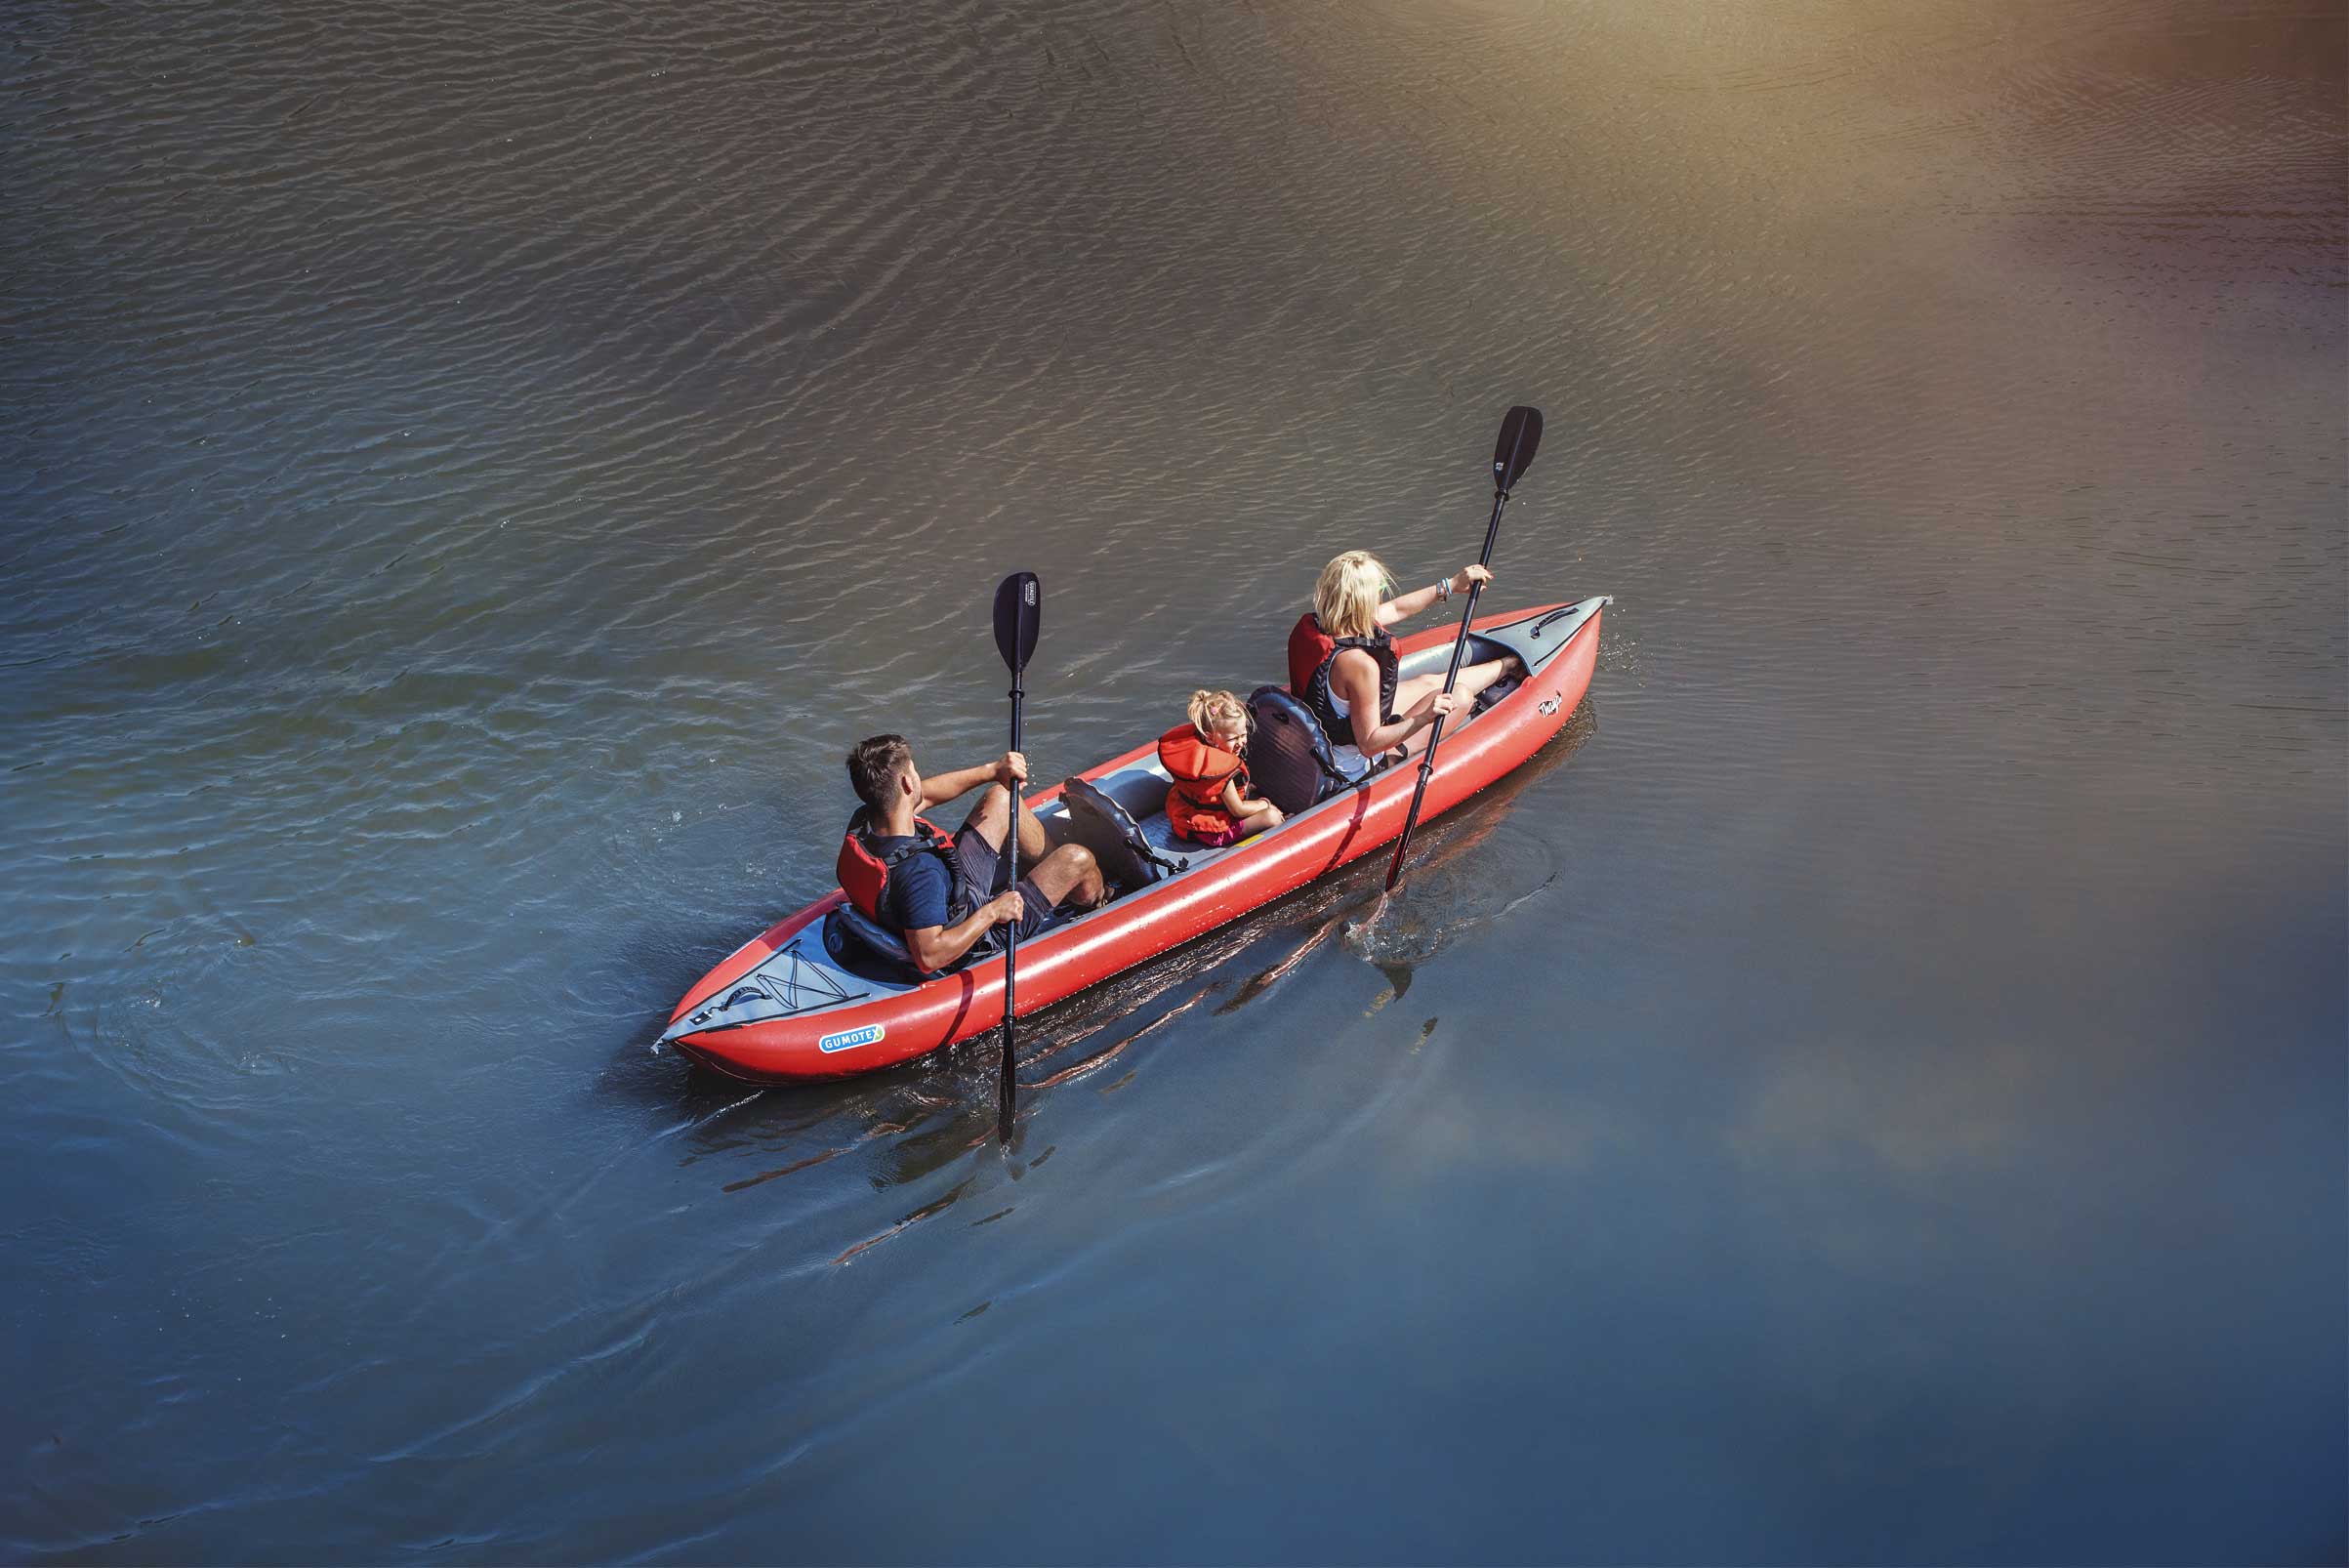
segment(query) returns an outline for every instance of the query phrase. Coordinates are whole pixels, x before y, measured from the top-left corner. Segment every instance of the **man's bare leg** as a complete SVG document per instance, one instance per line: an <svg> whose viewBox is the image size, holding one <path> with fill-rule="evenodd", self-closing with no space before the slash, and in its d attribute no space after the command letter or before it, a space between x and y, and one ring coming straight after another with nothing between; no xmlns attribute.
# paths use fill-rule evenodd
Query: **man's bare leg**
<svg viewBox="0 0 2349 1568"><path fill-rule="evenodd" d="M1001 784L987 786L966 819L966 825L973 827L990 846L1000 850L1004 841L1004 828L1008 812L1009 793ZM1046 857L1051 846L1043 826L1023 800L1020 805L1018 848L1021 863L1032 868Z"/></svg>
<svg viewBox="0 0 2349 1568"><path fill-rule="evenodd" d="M1055 907L1072 910L1090 908L1101 902L1106 885L1093 854L1081 845L1062 845L1044 856L1028 874L1038 890L1052 900Z"/></svg>
<svg viewBox="0 0 2349 1568"><path fill-rule="evenodd" d="M1018 821L1018 849L1020 860L1031 865L1041 862L1047 856L1050 846L1045 830L1024 799L1020 803Z"/></svg>

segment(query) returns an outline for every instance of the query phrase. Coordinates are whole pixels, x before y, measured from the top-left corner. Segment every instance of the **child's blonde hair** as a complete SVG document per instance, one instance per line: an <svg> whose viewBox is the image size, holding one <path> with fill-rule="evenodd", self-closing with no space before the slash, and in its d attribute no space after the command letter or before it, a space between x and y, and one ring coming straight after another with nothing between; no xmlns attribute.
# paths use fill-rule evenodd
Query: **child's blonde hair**
<svg viewBox="0 0 2349 1568"><path fill-rule="evenodd" d="M1372 637L1377 631L1377 609L1393 582L1382 563L1367 551L1350 551L1337 556L1323 568L1316 585L1313 601L1314 612L1324 631L1334 638Z"/></svg>
<svg viewBox="0 0 2349 1568"><path fill-rule="evenodd" d="M1187 709L1190 722L1203 737L1210 737L1220 731L1246 731L1248 724L1247 709L1232 691L1200 689L1191 694Z"/></svg>

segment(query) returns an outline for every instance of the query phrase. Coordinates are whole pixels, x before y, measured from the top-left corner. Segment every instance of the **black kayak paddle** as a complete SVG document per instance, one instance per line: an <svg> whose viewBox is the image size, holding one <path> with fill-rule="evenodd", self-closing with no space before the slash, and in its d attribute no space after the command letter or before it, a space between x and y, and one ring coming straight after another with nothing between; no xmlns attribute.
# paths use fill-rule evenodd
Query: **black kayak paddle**
<svg viewBox="0 0 2349 1568"><path fill-rule="evenodd" d="M1022 751L1023 670L1035 650L1040 627L1040 580L1031 572L1017 572L1003 580L996 594L993 612L995 642L1013 680L1010 691L1010 751ZM1008 1144L1012 1131L1015 1105L1014 985L1019 922L1012 922L1006 930L1002 1067L998 1137ZM1010 806L1002 852L1002 878L1005 891L1017 887L1017 849L1020 790L1016 782L1010 788Z"/></svg>
<svg viewBox="0 0 2349 1568"><path fill-rule="evenodd" d="M1544 419L1538 409L1520 404L1509 409L1502 425L1493 459L1495 499L1478 564L1488 566L1496 544L1503 513L1512 488L1533 462L1541 439ZM1390 893L1400 880L1410 841L1422 807L1425 792L1433 771L1445 717L1439 714L1420 762L1419 775L1411 806L1389 868L1384 890ZM1461 668L1482 582L1472 582L1442 691L1452 693Z"/></svg>

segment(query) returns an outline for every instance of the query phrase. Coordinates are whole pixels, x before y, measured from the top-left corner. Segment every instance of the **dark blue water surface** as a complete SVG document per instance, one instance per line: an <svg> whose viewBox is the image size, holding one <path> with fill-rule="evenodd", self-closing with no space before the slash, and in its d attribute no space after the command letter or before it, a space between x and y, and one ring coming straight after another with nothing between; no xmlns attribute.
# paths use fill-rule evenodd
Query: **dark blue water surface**
<svg viewBox="0 0 2349 1568"><path fill-rule="evenodd" d="M0 1552L17 1561L2326 1562L2349 1556L2349 47L2330 0L1667 4L1269 0L1257 4L70 4L19 0L0 26L0 1069L6 1346ZM995 1043L844 1085L755 1093L647 1050L678 996L727 950L827 886L852 739L894 727L943 766L1000 746L1004 685L984 618L994 580L1032 567L1049 596L1027 730L1049 779L1163 730L1192 686L1265 680L1321 560L1368 545L1413 586L1474 556L1494 424L1512 401L1544 406L1549 433L1503 530L1498 606L1614 593L1590 701L1558 744L1430 832L1401 900L1365 926L1379 872L1366 864L1037 1019L1015 1148L993 1145Z"/></svg>

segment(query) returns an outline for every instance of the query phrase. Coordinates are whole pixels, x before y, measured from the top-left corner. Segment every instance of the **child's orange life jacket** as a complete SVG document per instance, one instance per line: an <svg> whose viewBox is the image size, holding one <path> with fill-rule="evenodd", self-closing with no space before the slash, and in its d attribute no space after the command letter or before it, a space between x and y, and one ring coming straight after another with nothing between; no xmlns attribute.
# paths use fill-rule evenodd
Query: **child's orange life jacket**
<svg viewBox="0 0 2349 1568"><path fill-rule="evenodd" d="M1224 786L1237 778L1245 795L1247 784L1243 758L1213 744L1188 721L1163 733L1157 744L1158 758L1173 779L1165 808L1173 832L1184 838L1229 831L1237 824L1219 805Z"/></svg>

